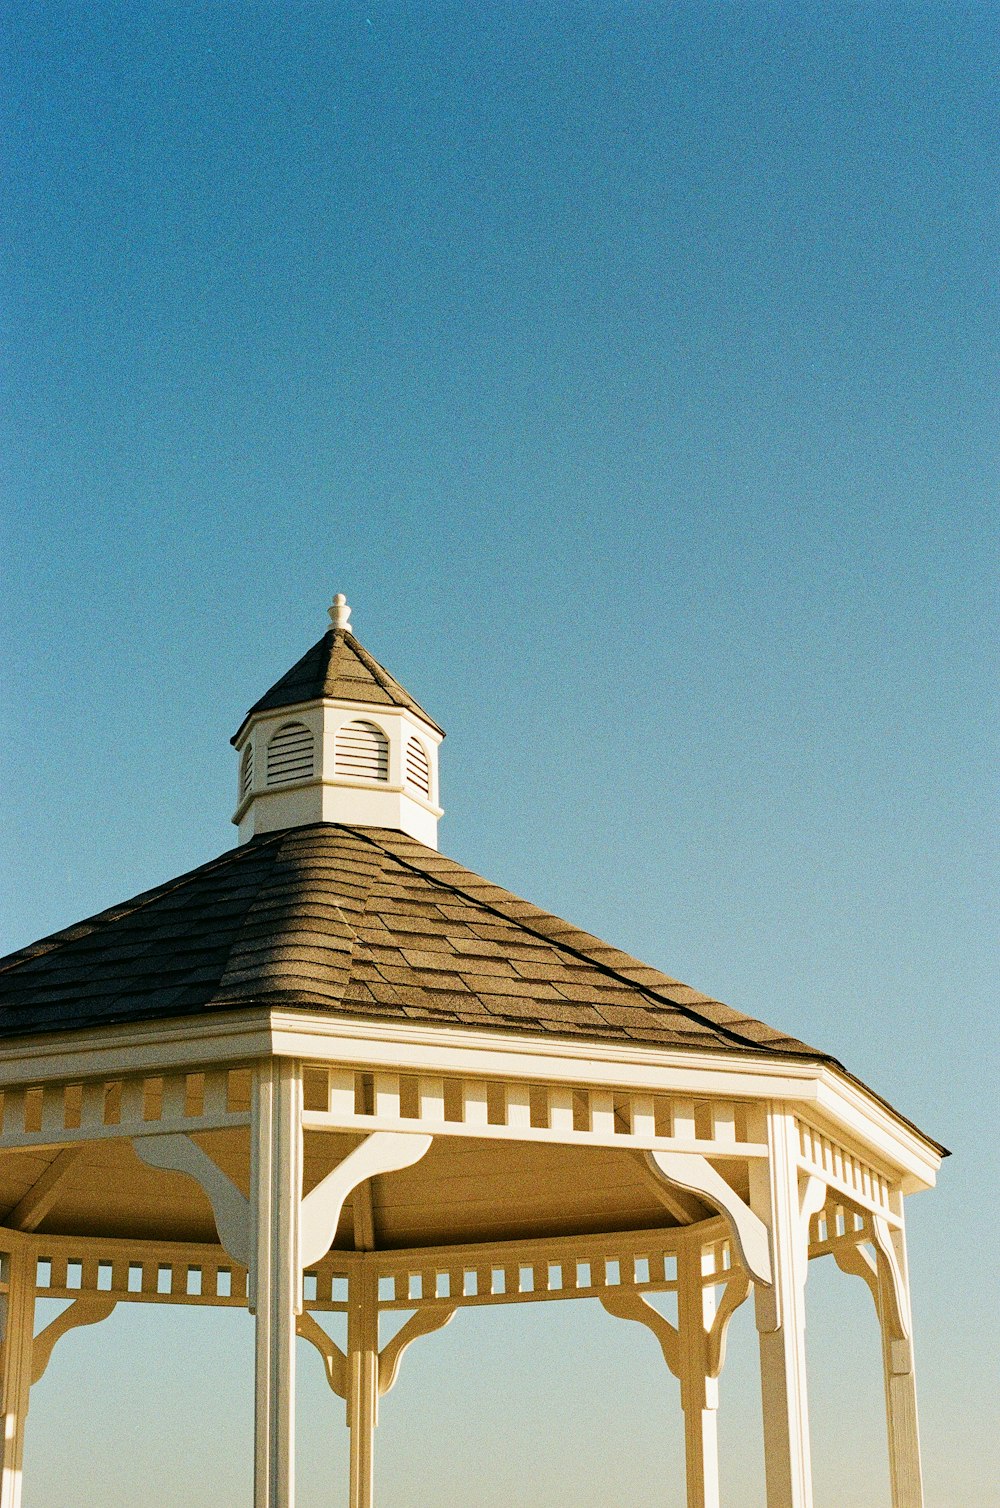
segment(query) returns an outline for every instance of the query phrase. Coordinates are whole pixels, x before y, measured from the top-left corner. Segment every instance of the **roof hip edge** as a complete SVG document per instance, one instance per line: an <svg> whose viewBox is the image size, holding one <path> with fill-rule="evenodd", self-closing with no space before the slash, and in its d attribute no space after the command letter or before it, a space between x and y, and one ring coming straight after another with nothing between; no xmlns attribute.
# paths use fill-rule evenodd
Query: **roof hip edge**
<svg viewBox="0 0 1000 1508"><path fill-rule="evenodd" d="M548 945L567 953L660 1005L667 1006L719 1036L744 1049L782 1057L796 1057L823 1062L847 1072L836 1058L800 1044L802 1049L798 1054L794 1049L783 1051L711 1020L691 1006L672 1000L666 995L630 979L626 975L557 937L550 936L532 926L522 918L512 918L496 907L456 885L420 867L372 838L369 833L359 828L350 828L351 832L401 866L508 923L512 922Z"/></svg>
<svg viewBox="0 0 1000 1508"><path fill-rule="evenodd" d="M242 855L249 861L250 856L284 836L282 831L260 836L255 843L238 845L185 873L139 894L32 942L0 959L0 973L5 973L35 958L54 952L97 930L101 923L116 921L121 917L134 915L163 897L177 892L228 862L238 861Z"/></svg>

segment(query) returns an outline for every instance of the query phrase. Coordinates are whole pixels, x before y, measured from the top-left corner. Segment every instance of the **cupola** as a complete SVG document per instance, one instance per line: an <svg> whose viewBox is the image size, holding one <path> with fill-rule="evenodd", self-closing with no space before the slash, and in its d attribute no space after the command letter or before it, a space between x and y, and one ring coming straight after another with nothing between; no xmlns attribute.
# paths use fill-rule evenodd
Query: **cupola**
<svg viewBox="0 0 1000 1508"><path fill-rule="evenodd" d="M431 848L437 848L437 823L443 812L438 803L438 750L445 733L355 638L350 625L350 609L343 594L337 594L329 611L331 625L322 638L249 710L232 742L239 755L237 803L233 818L241 843L258 834L321 822L403 831Z"/></svg>

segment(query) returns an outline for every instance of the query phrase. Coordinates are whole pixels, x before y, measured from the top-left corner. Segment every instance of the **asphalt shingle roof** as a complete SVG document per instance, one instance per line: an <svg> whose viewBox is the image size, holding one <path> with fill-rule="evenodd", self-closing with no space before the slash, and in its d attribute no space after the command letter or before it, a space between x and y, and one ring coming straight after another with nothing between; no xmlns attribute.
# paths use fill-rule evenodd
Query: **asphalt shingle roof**
<svg viewBox="0 0 1000 1508"><path fill-rule="evenodd" d="M444 731L396 680L359 642L349 630L331 629L250 708L232 742L236 743L249 719L257 713L325 698L355 702L361 704L403 707L414 711L439 732Z"/></svg>
<svg viewBox="0 0 1000 1508"><path fill-rule="evenodd" d="M263 835L168 883L0 959L0 1037L191 1014L205 1010L257 1006L333 1012L346 1017L425 1022L684 1048L836 1060L651 968L396 831L319 824Z"/></svg>

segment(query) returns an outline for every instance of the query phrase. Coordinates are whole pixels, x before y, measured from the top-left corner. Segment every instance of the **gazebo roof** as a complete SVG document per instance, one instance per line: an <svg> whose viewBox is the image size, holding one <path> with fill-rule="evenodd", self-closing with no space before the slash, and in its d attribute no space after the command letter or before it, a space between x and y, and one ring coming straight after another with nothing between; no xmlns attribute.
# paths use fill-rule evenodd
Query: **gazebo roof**
<svg viewBox="0 0 1000 1508"><path fill-rule="evenodd" d="M402 707L415 712L443 735L443 730L402 686L360 643L348 628L331 628L250 708L232 742L236 744L248 721L258 713L323 699L353 702L361 704Z"/></svg>
<svg viewBox="0 0 1000 1508"><path fill-rule="evenodd" d="M359 1019L414 1021L686 1049L790 1056L834 1063L834 1059L665 975L513 894L398 831L316 824L265 834L167 883L31 945L0 962L0 1035L11 1036L252 1006L313 1010Z"/></svg>

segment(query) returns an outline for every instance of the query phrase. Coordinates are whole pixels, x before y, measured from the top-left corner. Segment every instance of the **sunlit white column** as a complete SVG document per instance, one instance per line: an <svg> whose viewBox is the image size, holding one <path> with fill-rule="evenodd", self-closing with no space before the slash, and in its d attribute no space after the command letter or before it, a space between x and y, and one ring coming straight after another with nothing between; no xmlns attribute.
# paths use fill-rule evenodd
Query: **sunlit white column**
<svg viewBox="0 0 1000 1508"><path fill-rule="evenodd" d="M24 1434L32 1377L32 1359L37 1261L33 1242L21 1241L9 1255L8 1292L0 1298L3 1340L2 1380L3 1402L2 1468L0 1472L0 1508L20 1508L22 1493Z"/></svg>
<svg viewBox="0 0 1000 1508"><path fill-rule="evenodd" d="M377 1280L373 1269L365 1262L350 1273L348 1293L347 1378L347 1410L350 1435L350 1508L374 1508L374 1432L377 1422L379 1353Z"/></svg>
<svg viewBox="0 0 1000 1508"><path fill-rule="evenodd" d="M750 1162L751 1207L770 1228L773 1285L755 1284L755 1308L759 1342L762 1394L767 1508L812 1508L813 1500L806 1377L804 1292L808 1255L807 1236L800 1205L797 1132L793 1115L778 1106L770 1106L766 1113L768 1157Z"/></svg>
<svg viewBox="0 0 1000 1508"><path fill-rule="evenodd" d="M275 1059L258 1070L255 1076L251 1141L251 1303L256 1314L254 1508L294 1508L295 1360L295 1323L302 1306L299 1228L302 1182L301 1075L298 1063Z"/></svg>

